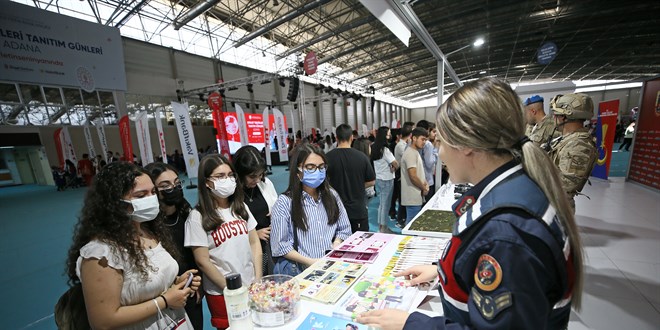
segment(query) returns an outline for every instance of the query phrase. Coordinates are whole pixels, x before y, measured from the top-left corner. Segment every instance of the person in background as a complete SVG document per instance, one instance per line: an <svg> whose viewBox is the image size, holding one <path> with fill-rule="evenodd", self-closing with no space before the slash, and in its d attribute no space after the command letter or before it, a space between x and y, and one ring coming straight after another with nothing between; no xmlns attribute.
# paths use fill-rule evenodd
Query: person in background
<svg viewBox="0 0 660 330"><path fill-rule="evenodd" d="M183 188L176 169L171 165L160 162L148 164L145 168L158 190L157 194L160 204L160 209L164 216L163 224L171 237L180 257L178 261L179 271L179 276L184 275L184 271L191 268L198 269L191 249L184 247L185 229L185 223L191 210L191 206L185 198L183 192ZM203 310L201 301L202 297L201 292L196 292L196 294L188 297L185 307L186 312L191 323L194 329L203 329Z"/></svg>
<svg viewBox="0 0 660 330"><path fill-rule="evenodd" d="M333 143L330 135L326 135L324 140L325 140L323 149L326 154L333 149L334 149Z"/></svg>
<svg viewBox="0 0 660 330"><path fill-rule="evenodd" d="M351 225L352 232L361 231L369 231L368 213L366 203L366 189L375 185L375 174L369 158L366 154L355 149L351 148L354 136L351 127L346 124L341 124L336 129L338 141L337 147L327 154L327 162L328 168L327 172L329 182L339 195L348 215Z"/></svg>
<svg viewBox="0 0 660 330"><path fill-rule="evenodd" d="M563 132L561 136L553 141L551 146L550 157L559 170L562 184L567 195L571 206L575 213L575 204L574 197L580 193L587 181L593 169L597 156L597 151L595 142L587 128L583 126L584 121L591 119L594 114L594 105L591 97L583 93L567 94L558 99L552 110L554 115L557 128Z"/></svg>
<svg viewBox="0 0 660 330"><path fill-rule="evenodd" d="M262 256L261 245L256 230L257 222L244 202L244 191L241 182L236 180L234 167L223 155L213 154L202 158L198 170L198 204L190 213L186 222L184 246L192 248L195 260L204 277L203 286L211 316L211 324L218 329L225 329L229 327L227 308L222 292L226 285L225 276L231 272L239 273L245 287L262 277Z"/></svg>
<svg viewBox="0 0 660 330"><path fill-rule="evenodd" d="M633 139L635 128L636 123L633 120L628 126L625 130L624 135L624 142L620 145L618 149L619 151L623 148L625 147L625 151L629 151L629 149L631 145Z"/></svg>
<svg viewBox="0 0 660 330"><path fill-rule="evenodd" d="M408 224L420 211L425 200L424 197L429 193L429 185L426 179L424 165L420 152L424 147L427 141L428 135L427 130L421 127L416 127L412 132L412 141L410 145L404 152L401 162L402 179L401 190L401 204L405 206L406 210L406 224Z"/></svg>
<svg viewBox="0 0 660 330"><path fill-rule="evenodd" d="M415 124L405 123L401 130L401 137L399 141L395 147L394 155L396 160L399 165L399 170L397 171L397 175L395 175L395 192L398 196L398 203L399 205L396 216L396 226L402 229L405 225L406 213L405 205L404 207L401 202L402 198L401 196L402 188L402 174L403 170L401 167L403 154L408 147L411 141L411 136L414 125Z"/></svg>
<svg viewBox="0 0 660 330"><path fill-rule="evenodd" d="M376 176L376 187L378 190L379 205L378 210L378 216L379 232L388 233L392 233L388 226L389 220L389 208L393 190L395 177L394 173L398 168L398 164L390 150L387 146L387 141L391 139L390 130L387 126L383 126L378 129L375 140L371 147L371 159L374 165Z"/></svg>
<svg viewBox="0 0 660 330"><path fill-rule="evenodd" d="M423 119L417 122L417 127L421 127L426 129L428 133L428 138L423 147L420 151L420 155L424 164L425 178L429 186L429 191L425 198L424 204L435 194L435 171L438 158L436 148L434 147L437 131L434 124Z"/></svg>
<svg viewBox="0 0 660 330"><path fill-rule="evenodd" d="M97 176L86 195L79 220L75 227L72 245L68 252L67 269L70 286L81 284L90 328L155 329L161 329L166 324L180 324L179 329L193 329L183 309L190 294L197 290L201 282L201 277L195 275L190 286L184 287L188 276L176 276L179 271L177 263L173 256L178 257L178 252L159 214L159 206L156 189L146 170L127 162L116 162L106 165ZM198 270L188 269L185 274L196 274Z"/></svg>
<svg viewBox="0 0 660 330"><path fill-rule="evenodd" d="M272 209L271 247L273 256L276 260L274 274L296 274L312 264L351 235L351 226L346 211L338 194L330 185L326 177L327 161L323 152L318 148L310 144L303 144L295 149L291 160L289 185L286 191L280 195Z"/></svg>
<svg viewBox="0 0 660 330"><path fill-rule="evenodd" d="M83 154L81 159L78 162L78 173L82 178L86 186L90 186L95 173L94 165L90 159L88 154Z"/></svg>
<svg viewBox="0 0 660 330"><path fill-rule="evenodd" d="M66 176L67 187L77 188L80 187L79 181L78 178L78 172L75 165L74 164L71 160L67 159L65 161L64 169L66 174L65 178Z"/></svg>
<svg viewBox="0 0 660 330"><path fill-rule="evenodd" d="M583 275L582 250L578 229L556 169L550 163L547 154L529 140L524 134L525 126L519 97L508 84L493 78L484 78L464 84L436 112L440 139L440 158L445 161L453 182L475 184L451 207L458 218L456 228L438 265L416 266L394 275L410 277L412 286L439 278L444 317L432 317L416 312L409 315L407 311L388 309L370 311L358 316L357 321L386 330L401 329L567 329L572 307L580 309Z"/></svg>
<svg viewBox="0 0 660 330"><path fill-rule="evenodd" d="M400 173L397 169L394 173L395 178L392 195L390 203L389 212L389 219L396 219L396 213L397 215L396 208L397 202L399 198L400 192L400 186L397 192L397 182L400 178ZM395 128L390 130L391 137L389 141L387 146L391 153L394 155L396 145L397 145L401 138L401 128Z"/></svg>
<svg viewBox="0 0 660 330"><path fill-rule="evenodd" d="M544 99L538 95L533 95L525 100L523 103L524 109L524 115L528 128L526 134L535 145L539 146L559 136L559 132L555 130L555 124L552 114L547 115L544 111Z"/></svg>
<svg viewBox="0 0 660 330"><path fill-rule="evenodd" d="M269 275L273 273L273 262L270 244L271 220L271 210L277 199L278 195L272 182L265 176L266 166L264 159L254 146L248 145L238 149L233 158L236 170L236 175L242 184L244 191L244 201L257 222L256 231L261 243L262 253L262 275Z"/></svg>

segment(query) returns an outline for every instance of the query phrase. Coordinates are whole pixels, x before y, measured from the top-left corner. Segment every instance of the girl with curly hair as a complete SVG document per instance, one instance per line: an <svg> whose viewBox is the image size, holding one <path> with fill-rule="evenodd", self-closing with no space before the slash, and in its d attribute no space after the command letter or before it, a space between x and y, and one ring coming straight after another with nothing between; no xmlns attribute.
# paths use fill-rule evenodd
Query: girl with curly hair
<svg viewBox="0 0 660 330"><path fill-rule="evenodd" d="M155 186L147 173L136 165L125 162L115 162L104 167L96 177L85 198L79 221L75 228L73 243L68 253L67 270L71 287L81 284L90 326L94 328L159 329L169 325L179 325L178 329L192 329L183 308L187 297L201 285L201 277L195 275L190 286L185 287L188 276L177 276L178 266L173 256L178 256L177 250L165 229L159 209ZM198 270L190 269L185 274L195 274Z"/></svg>
<svg viewBox="0 0 660 330"><path fill-rule="evenodd" d="M186 221L184 245L191 248L196 262L204 276L203 286L211 316L211 324L218 329L225 329L229 327L227 311L223 294L226 283L225 276L231 272L239 273L245 287L262 277L262 254L261 245L256 230L257 222L244 202L242 182L236 180L234 167L224 156L213 154L202 158L198 171L198 203Z"/></svg>

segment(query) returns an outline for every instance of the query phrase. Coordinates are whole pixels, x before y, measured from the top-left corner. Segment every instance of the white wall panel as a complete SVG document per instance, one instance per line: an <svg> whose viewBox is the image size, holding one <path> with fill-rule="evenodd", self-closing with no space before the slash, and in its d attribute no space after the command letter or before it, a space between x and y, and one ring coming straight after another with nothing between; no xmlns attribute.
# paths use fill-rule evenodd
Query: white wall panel
<svg viewBox="0 0 660 330"><path fill-rule="evenodd" d="M178 74L177 78L184 81L184 85L186 89L191 89L198 88L214 84L215 80L212 61L210 59L181 52L175 51L174 54L174 59L176 62L176 69Z"/></svg>
<svg viewBox="0 0 660 330"><path fill-rule="evenodd" d="M327 128L328 130L332 131L334 114L334 106L332 100L328 100L326 101L321 103L321 107L322 125L321 129L324 130Z"/></svg>

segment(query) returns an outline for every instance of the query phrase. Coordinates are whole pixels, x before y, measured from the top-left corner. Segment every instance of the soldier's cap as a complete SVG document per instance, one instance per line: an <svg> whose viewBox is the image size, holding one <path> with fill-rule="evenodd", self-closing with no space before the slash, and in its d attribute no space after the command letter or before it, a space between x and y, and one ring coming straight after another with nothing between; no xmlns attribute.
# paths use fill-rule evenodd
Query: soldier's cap
<svg viewBox="0 0 660 330"><path fill-rule="evenodd" d="M524 106L527 106L534 103L543 103L544 101L543 97L542 97L539 95L533 95L525 100L523 103Z"/></svg>
<svg viewBox="0 0 660 330"><path fill-rule="evenodd" d="M587 94L581 93L574 93L561 96L552 107L552 110L555 115L563 115L570 119L592 119L594 112L594 107L593 100Z"/></svg>

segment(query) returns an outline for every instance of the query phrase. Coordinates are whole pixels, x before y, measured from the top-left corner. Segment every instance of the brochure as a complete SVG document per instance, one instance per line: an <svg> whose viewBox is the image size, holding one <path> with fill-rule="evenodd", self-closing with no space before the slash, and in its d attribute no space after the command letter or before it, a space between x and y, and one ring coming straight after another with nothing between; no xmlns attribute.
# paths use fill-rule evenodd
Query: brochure
<svg viewBox="0 0 660 330"><path fill-rule="evenodd" d="M349 237L338 247L333 250L340 251L370 253L377 253L385 247L395 236L391 234L377 233L357 231Z"/></svg>
<svg viewBox="0 0 660 330"><path fill-rule="evenodd" d="M407 236L401 240L395 252L389 261L382 274L384 276L390 276L413 266L420 265L429 265L439 260L450 238L436 238L415 236Z"/></svg>
<svg viewBox="0 0 660 330"><path fill-rule="evenodd" d="M354 252L338 251L334 250L326 256L327 259L359 263L373 263L377 257L377 253L368 253Z"/></svg>
<svg viewBox="0 0 660 330"><path fill-rule="evenodd" d="M402 278L384 277L366 275L359 279L337 305L333 312L333 316L348 320L354 320L360 314L372 310L376 310L386 308L392 308L405 310L409 310L419 288L409 286L409 282Z"/></svg>
<svg viewBox="0 0 660 330"><path fill-rule="evenodd" d="M333 304L340 299L343 294L347 291L366 270L366 266L362 264L323 259L317 262L295 277L298 281L300 286L300 293L302 297L328 304Z"/></svg>
<svg viewBox="0 0 660 330"><path fill-rule="evenodd" d="M360 324L359 323L333 317L323 315L312 312L307 317L296 330L363 330L367 330L368 326Z"/></svg>

